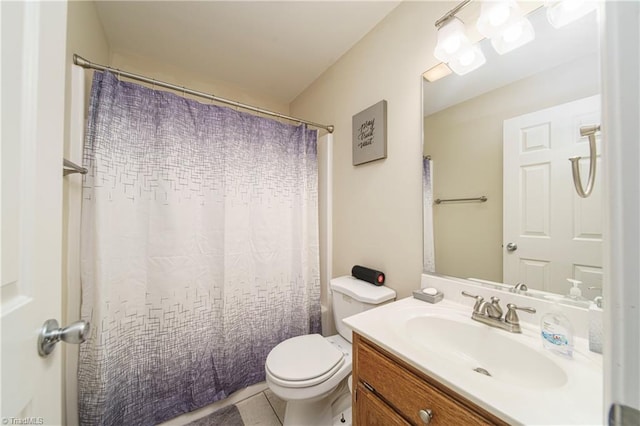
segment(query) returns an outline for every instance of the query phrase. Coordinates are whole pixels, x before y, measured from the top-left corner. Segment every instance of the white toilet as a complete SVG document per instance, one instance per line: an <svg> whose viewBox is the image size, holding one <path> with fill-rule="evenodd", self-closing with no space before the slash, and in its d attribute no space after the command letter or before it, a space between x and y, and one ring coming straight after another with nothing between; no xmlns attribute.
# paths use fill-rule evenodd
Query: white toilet
<svg viewBox="0 0 640 426"><path fill-rule="evenodd" d="M350 376L352 368L352 330L342 323L343 319L391 301L395 298L396 292L386 286L376 286L349 276L331 279L330 286L334 320L339 334L327 337L316 334L299 336L285 340L272 349L267 358L265 366L267 384L276 395L287 402L284 421L284 426L293 425L325 426L335 424L347 426L351 424L351 397L347 380Z"/></svg>

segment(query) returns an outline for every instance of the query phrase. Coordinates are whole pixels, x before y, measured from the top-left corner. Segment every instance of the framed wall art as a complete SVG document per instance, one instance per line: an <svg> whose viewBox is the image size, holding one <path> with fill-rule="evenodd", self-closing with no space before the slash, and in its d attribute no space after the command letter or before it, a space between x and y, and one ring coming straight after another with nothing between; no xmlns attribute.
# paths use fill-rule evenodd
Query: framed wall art
<svg viewBox="0 0 640 426"><path fill-rule="evenodd" d="M387 155L387 131L386 127L387 115L387 101L383 100L377 103L353 116L352 127L352 161L354 166L385 158Z"/></svg>

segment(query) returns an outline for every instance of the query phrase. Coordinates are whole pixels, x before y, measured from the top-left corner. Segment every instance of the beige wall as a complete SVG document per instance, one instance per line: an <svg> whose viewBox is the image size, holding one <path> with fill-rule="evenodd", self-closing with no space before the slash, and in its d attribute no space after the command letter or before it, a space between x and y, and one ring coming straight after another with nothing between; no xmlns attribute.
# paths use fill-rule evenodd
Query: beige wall
<svg viewBox="0 0 640 426"><path fill-rule="evenodd" d="M94 2L90 1L68 1L67 49L67 66L66 93L70 93L71 71L73 54L77 54L98 63L107 63L109 58L110 49L101 24L98 17ZM88 101L92 71L86 71L86 98ZM66 102L66 111L68 116L70 100L67 95ZM68 131L69 124L67 119L65 130ZM68 143L65 147L65 153L69 148Z"/></svg>
<svg viewBox="0 0 640 426"><path fill-rule="evenodd" d="M72 1L68 3L67 37L65 99L65 136L64 157L78 164L82 164L82 138L72 133L71 122L71 87L72 57L74 53L98 62L107 62L109 55L109 47L97 15L94 2ZM62 275L63 291L63 325L80 319L80 296L79 249L82 179L77 175L71 175L64 178L63 191L63 245L62 249L63 259ZM63 386L62 393L65 397L65 406L63 410L63 423L72 426L78 424L77 401L77 372L78 345L62 345L65 361L63 367ZM85 99L88 98L92 72L86 70Z"/></svg>
<svg viewBox="0 0 640 426"><path fill-rule="evenodd" d="M446 2L404 2L291 103L291 114L335 126L333 196L333 276L348 274L355 263L383 270L387 276L387 285L397 291L399 297L408 296L412 289L420 288L420 276L422 269L422 220L421 175L422 131L421 106L421 73L437 63L432 54L435 44L435 29L433 23L456 3ZM351 137L352 116L383 99L388 100L388 158L356 167L352 166Z"/></svg>
<svg viewBox="0 0 640 426"><path fill-rule="evenodd" d="M424 120L424 133L425 137L424 154L431 156L433 163L433 198L447 198L487 196L489 200L485 203L437 205L433 207L436 273L461 277L472 277L502 282L502 190L503 153L502 144L503 120L599 93L599 76L597 66L598 60L595 55L579 59L519 81L431 115Z"/></svg>
<svg viewBox="0 0 640 426"><path fill-rule="evenodd" d="M73 53L90 58L97 62L101 61L107 62L109 55L109 47L97 15L94 2L72 1L68 3L67 18L66 72L65 91L65 108L64 157L78 164L83 163L78 149L71 141L71 81L72 62ZM79 287L66 287L69 283L69 268L67 263L70 258L69 253L69 216L70 202L79 209L81 181L77 175L73 175L64 179L63 224L63 292L63 312L67 312L67 318L63 318L64 322L75 321L79 316ZM88 99L92 71L86 71L86 99ZM79 235L72 230L71 238L77 239ZM80 224L74 223L72 227ZM72 245L78 245L71 241ZM71 310L67 308L72 305Z"/></svg>
<svg viewBox="0 0 640 426"><path fill-rule="evenodd" d="M213 80L205 76L198 75L182 68L178 65L165 62L161 62L123 52L112 51L109 60L110 66L182 86L235 101L267 109L289 115L289 104L277 101L269 97L247 92L243 88L220 81ZM192 98L202 102L209 102L201 98Z"/></svg>

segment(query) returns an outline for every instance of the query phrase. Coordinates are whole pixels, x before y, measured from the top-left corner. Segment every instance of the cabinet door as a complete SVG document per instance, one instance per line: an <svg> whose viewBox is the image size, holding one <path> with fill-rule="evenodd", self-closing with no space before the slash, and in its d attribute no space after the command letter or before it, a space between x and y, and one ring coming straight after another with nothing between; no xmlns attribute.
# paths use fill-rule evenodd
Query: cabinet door
<svg viewBox="0 0 640 426"><path fill-rule="evenodd" d="M420 414L422 410L432 410L433 417L429 424L436 426L463 425L467 426L508 425L502 420L494 416L457 394L416 371L408 365L362 337L354 332L354 379L361 383L365 382L373 390L373 395L377 397L400 416L412 424L419 425L424 424ZM358 421L358 425L368 425L368 423Z"/></svg>
<svg viewBox="0 0 640 426"><path fill-rule="evenodd" d="M374 394L370 391L360 382L357 383L356 396L354 425L373 426L403 426L410 425L404 419L388 406Z"/></svg>

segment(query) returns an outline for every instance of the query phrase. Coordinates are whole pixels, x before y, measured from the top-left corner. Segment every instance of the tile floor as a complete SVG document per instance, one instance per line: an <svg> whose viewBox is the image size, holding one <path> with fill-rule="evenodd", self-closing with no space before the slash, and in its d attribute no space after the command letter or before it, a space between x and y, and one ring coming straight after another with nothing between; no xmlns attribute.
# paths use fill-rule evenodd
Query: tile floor
<svg viewBox="0 0 640 426"><path fill-rule="evenodd" d="M285 406L286 403L279 398L269 389L242 401L236 404L245 425L246 426L281 426L284 418Z"/></svg>
<svg viewBox="0 0 640 426"><path fill-rule="evenodd" d="M211 405L190 413L187 413L162 424L161 426L183 426L195 420L205 417L222 408L231 404L235 404L241 416L245 426L281 426L284 418L285 407L286 403L275 395L263 382L238 392L232 395L224 401L219 401Z"/></svg>

